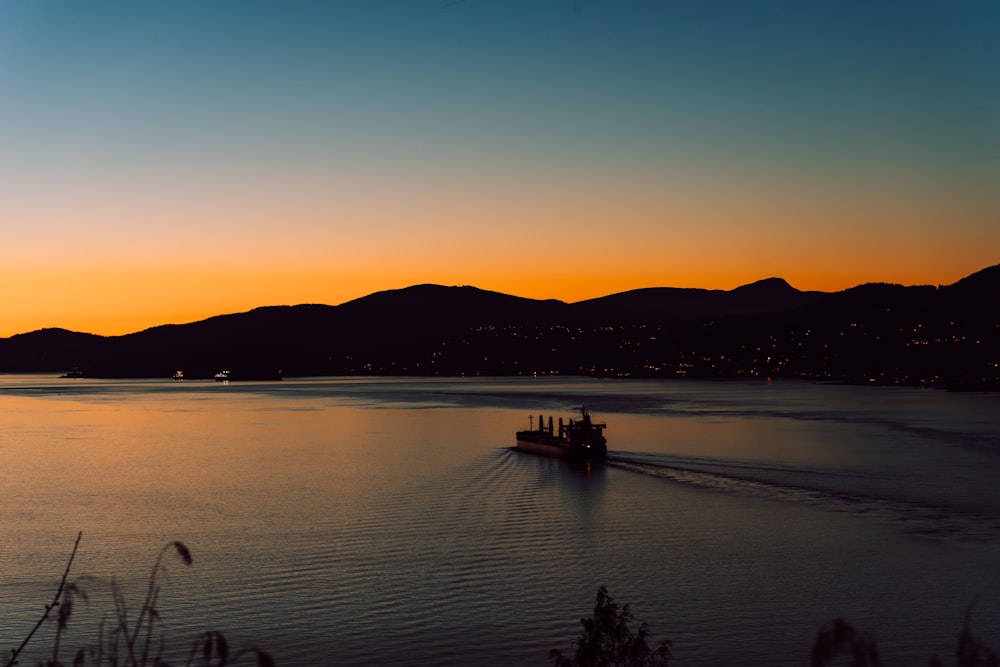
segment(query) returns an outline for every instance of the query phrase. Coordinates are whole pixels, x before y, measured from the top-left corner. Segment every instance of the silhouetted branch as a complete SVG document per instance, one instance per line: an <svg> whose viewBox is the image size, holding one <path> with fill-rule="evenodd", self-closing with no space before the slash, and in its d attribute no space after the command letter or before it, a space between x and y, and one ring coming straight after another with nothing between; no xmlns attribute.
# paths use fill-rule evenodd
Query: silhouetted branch
<svg viewBox="0 0 1000 667"><path fill-rule="evenodd" d="M161 550L151 571L145 599L134 620L130 620L128 607L124 592L113 575L110 581L114 619L106 624L103 616L98 626L96 644L77 648L72 661L73 667L84 667L91 664L97 667L163 667L167 664L163 659L166 643L161 629L163 624L157 606L160 589L158 575L165 566L163 560L168 551L175 550L185 565L191 565L193 561L190 551L182 542L174 541L166 544ZM67 628L76 596L87 601L87 594L74 582L66 582L82 536L82 531L78 536L55 596L33 629L2 665L8 667L18 664L18 658L37 631L52 614L54 609L59 606L51 658L39 663L39 667L63 667L59 657L62 633ZM203 667L227 667L252 656L259 667L274 667L274 661L270 654L252 645L232 652L224 635L218 631L209 631L201 634L195 642L188 660L188 665Z"/></svg>
<svg viewBox="0 0 1000 667"><path fill-rule="evenodd" d="M17 659L20 654L28 644L36 632L48 618L52 610L58 605L66 584L66 581L69 573L82 536L82 531L80 531L77 537L72 551L58 588L51 603L45 607L43 615L25 638L17 649L12 649L12 655L6 665L10 667L17 664Z"/></svg>

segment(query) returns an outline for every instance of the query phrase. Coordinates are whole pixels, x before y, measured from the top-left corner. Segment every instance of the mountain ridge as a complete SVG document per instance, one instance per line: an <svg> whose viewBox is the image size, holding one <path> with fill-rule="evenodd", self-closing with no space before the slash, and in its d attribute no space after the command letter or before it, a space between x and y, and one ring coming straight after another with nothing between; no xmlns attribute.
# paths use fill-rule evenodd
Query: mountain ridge
<svg viewBox="0 0 1000 667"><path fill-rule="evenodd" d="M521 297L468 286L417 285L374 293L333 306L321 304L263 306L241 313L224 314L185 324L164 324L120 336L101 336L52 328L0 339L0 372L64 372L75 368L90 377L168 377L179 368L188 377L210 377L221 368L232 368L235 378L311 375L374 374L478 374L569 373L625 376L685 376L746 377L761 374L835 380L937 385L948 379L951 384L990 383L1000 364L999 317L991 306L1000 290L1000 264L976 272L949 286L907 286L872 282L837 292L799 291L780 278L768 278L727 290L656 287L636 289L576 302ZM959 345L942 345L972 337L987 343L958 355ZM924 332L935 333L929 340L906 340ZM756 354L766 347L774 354ZM813 348L822 337L825 347Z"/></svg>
<svg viewBox="0 0 1000 667"><path fill-rule="evenodd" d="M287 304L258 306L246 311L219 314L185 323L166 323L154 325L141 330L115 335L103 335L66 329L61 327L50 327L14 334L6 338L0 336L0 341L51 331L59 331L105 339L117 339L145 334L154 331L174 329L258 314L268 311L288 311L292 309L366 308L373 304L386 301L393 296L436 296L449 292L472 292L497 298L501 301L543 304L552 307L578 306L625 300L640 294L700 296L736 295L747 294L760 288L767 288L773 292L774 284L779 284L788 292L798 295L821 296L831 293L818 291L799 291L783 279L771 277L746 284L729 290L697 288L659 287L638 288L573 302L559 300L554 298L538 299L513 295L468 285L448 286L430 283L423 283L404 287L378 291L334 305L318 303ZM774 309L783 309L783 305L775 305ZM686 315L682 319L691 319L692 315Z"/></svg>

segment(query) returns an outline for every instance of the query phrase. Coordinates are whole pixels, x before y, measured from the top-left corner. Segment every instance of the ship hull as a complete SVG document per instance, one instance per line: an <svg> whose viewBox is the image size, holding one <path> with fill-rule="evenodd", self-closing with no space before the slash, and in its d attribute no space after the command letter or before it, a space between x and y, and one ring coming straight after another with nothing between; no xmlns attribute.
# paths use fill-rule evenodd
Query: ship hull
<svg viewBox="0 0 1000 667"><path fill-rule="evenodd" d="M516 443L517 449L539 455L554 457L588 461L603 461L606 457L606 447L596 446L592 447L580 446L572 446L564 439L553 438L535 431L517 432Z"/></svg>

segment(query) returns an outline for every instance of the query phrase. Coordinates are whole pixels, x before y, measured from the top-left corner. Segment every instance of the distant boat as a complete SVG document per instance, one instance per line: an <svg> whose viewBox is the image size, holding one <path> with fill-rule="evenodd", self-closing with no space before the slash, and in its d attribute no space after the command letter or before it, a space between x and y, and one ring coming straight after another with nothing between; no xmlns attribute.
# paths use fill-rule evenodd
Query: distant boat
<svg viewBox="0 0 1000 667"><path fill-rule="evenodd" d="M581 408L582 419L576 423L571 419L565 424L560 416L557 432L554 428L551 415L546 424L541 414L538 418L538 428L529 425L529 430L516 432L516 443L518 449L538 454L587 461L602 461L606 459L607 453L606 439L603 434L606 425L593 423L586 408Z"/></svg>
<svg viewBox="0 0 1000 667"><path fill-rule="evenodd" d="M60 376L60 378L71 378L75 379L85 377L82 371L78 369L74 369Z"/></svg>
<svg viewBox="0 0 1000 667"><path fill-rule="evenodd" d="M173 374L172 378L177 381L182 381L184 378L184 374L182 370L178 370Z"/></svg>
<svg viewBox="0 0 1000 667"><path fill-rule="evenodd" d="M265 371L250 369L246 369L242 370L238 369L235 373L229 370L223 370L213 375L216 382L243 381L282 381L282 371Z"/></svg>

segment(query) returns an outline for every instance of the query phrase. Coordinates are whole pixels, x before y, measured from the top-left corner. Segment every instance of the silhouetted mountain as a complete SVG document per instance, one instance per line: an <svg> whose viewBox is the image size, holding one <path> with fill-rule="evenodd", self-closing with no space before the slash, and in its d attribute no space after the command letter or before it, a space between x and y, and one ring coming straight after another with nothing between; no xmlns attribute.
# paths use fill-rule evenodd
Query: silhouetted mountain
<svg viewBox="0 0 1000 667"><path fill-rule="evenodd" d="M994 304L1000 287L1000 266L994 266L944 287L865 284L838 293L800 292L778 278L770 278L729 291L667 288L640 289L574 303L528 299L474 288L421 285L376 293L336 306L313 304L265 307L182 325L165 325L114 338L49 329L0 340L0 372L65 371L77 367L91 377L167 377L180 368L188 379L210 377L219 370L231 369L233 379L269 378L279 371L286 376L356 374L510 374L555 373L664 377L793 377L829 380L982 388L1000 385L1000 316Z"/></svg>
<svg viewBox="0 0 1000 667"><path fill-rule="evenodd" d="M695 322L711 318L781 312L815 301L826 294L821 292L804 292L794 289L782 278L769 278L728 291L663 287L639 289L572 304L577 314L584 314L592 319L622 322L640 322L672 323Z"/></svg>
<svg viewBox="0 0 1000 667"><path fill-rule="evenodd" d="M360 353L368 355L388 346L396 351L410 349L481 325L532 324L558 319L566 304L555 300L539 301L469 287L417 286L377 293L336 306L314 304L262 307L245 313L222 315L183 325L165 325L118 337L91 337L104 345L83 345L71 336L89 336L66 332L65 345L60 346L47 329L0 340L0 372L53 371L79 367L92 377L166 377L181 368L189 378L210 377L222 368L234 369L234 380L242 376L269 376L280 370L286 375L319 374L344 371L340 361L331 366L331 351L339 357Z"/></svg>
<svg viewBox="0 0 1000 667"><path fill-rule="evenodd" d="M991 293L996 294L1000 289L1000 263L984 269L970 275L958 281L946 289L955 292L955 293L981 297Z"/></svg>
<svg viewBox="0 0 1000 667"><path fill-rule="evenodd" d="M850 320L864 321L894 319L902 312L934 306L939 300L938 289L932 286L906 286L882 283L868 283L826 296L789 311L790 316L818 322L836 322Z"/></svg>
<svg viewBox="0 0 1000 667"><path fill-rule="evenodd" d="M82 367L81 362L85 364L88 360L102 356L107 348L108 339L92 334L74 332L59 328L47 328L29 333L15 335L6 339L0 339L0 369L4 372L62 372Z"/></svg>

